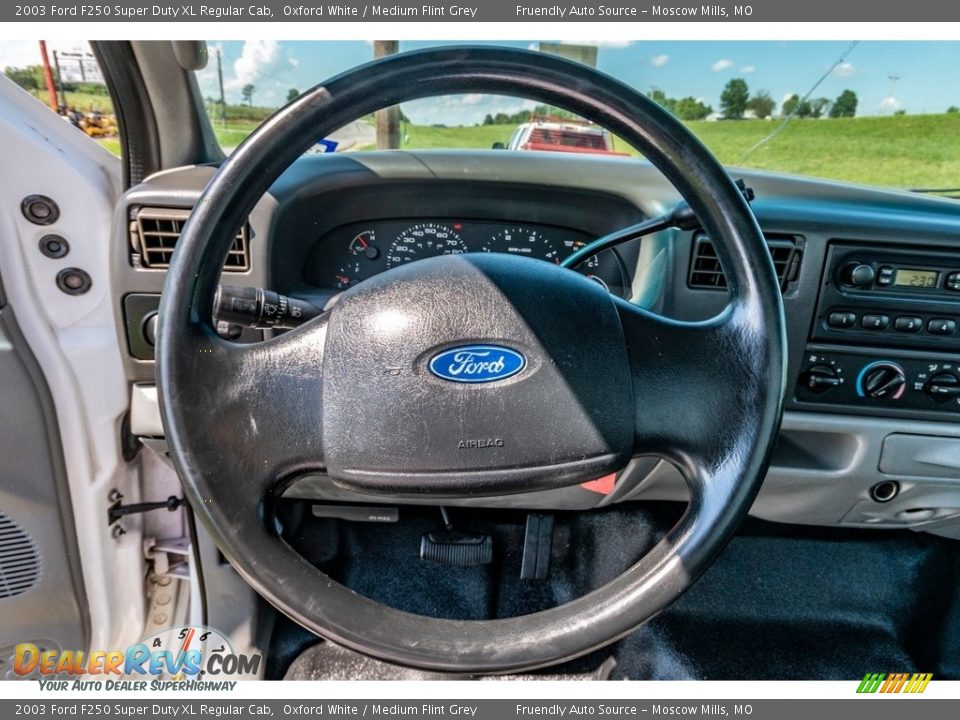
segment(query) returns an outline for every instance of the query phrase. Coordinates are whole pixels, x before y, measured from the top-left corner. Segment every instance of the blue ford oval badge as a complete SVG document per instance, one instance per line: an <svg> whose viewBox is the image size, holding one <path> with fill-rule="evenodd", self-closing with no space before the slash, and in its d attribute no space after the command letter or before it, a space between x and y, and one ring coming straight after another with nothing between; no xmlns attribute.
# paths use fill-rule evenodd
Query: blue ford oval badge
<svg viewBox="0 0 960 720"><path fill-rule="evenodd" d="M495 345L465 345L448 349L433 356L428 365L430 372L441 379L461 383L486 383L504 379L519 373L526 365L525 355L506 347Z"/></svg>

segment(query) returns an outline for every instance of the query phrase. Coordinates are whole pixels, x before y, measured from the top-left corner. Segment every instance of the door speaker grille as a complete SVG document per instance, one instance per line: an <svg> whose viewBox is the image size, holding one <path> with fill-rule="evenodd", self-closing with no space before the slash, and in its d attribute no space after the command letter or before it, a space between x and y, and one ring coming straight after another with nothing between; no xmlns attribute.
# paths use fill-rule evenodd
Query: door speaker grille
<svg viewBox="0 0 960 720"><path fill-rule="evenodd" d="M38 582L41 572L40 557L35 544L31 537L16 523L0 511L0 599L12 597L26 592Z"/></svg>

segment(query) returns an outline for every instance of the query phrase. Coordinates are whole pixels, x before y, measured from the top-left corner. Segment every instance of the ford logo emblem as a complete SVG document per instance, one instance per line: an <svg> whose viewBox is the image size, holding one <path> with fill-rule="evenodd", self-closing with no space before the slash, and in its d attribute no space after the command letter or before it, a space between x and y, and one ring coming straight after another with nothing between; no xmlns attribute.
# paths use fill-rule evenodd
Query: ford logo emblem
<svg viewBox="0 0 960 720"><path fill-rule="evenodd" d="M507 347L495 345L466 345L448 349L433 356L429 362L428 369L433 375L448 381L462 383L486 383L504 379L517 374L526 366L526 359L524 355Z"/></svg>

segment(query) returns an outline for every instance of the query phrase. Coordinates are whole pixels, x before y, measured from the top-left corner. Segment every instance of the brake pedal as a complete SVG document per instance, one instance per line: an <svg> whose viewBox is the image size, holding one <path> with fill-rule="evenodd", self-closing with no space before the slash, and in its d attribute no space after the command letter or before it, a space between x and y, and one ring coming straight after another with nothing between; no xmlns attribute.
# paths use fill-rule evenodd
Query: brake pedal
<svg viewBox="0 0 960 720"><path fill-rule="evenodd" d="M421 560L454 567L473 567L491 563L493 558L493 538L488 535L454 530L445 508L440 507L445 526L444 530L424 533L421 539L420 554Z"/></svg>

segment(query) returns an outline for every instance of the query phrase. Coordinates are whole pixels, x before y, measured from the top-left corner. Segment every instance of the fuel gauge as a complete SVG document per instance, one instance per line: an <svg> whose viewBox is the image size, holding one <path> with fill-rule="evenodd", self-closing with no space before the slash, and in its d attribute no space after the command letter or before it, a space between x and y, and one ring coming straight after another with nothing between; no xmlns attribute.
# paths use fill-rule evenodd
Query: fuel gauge
<svg viewBox="0 0 960 720"><path fill-rule="evenodd" d="M346 289L363 279L364 274L361 269L361 265L362 261L358 259L352 259L335 273L334 278L337 289Z"/></svg>

